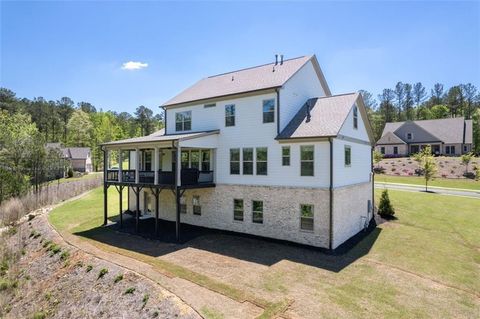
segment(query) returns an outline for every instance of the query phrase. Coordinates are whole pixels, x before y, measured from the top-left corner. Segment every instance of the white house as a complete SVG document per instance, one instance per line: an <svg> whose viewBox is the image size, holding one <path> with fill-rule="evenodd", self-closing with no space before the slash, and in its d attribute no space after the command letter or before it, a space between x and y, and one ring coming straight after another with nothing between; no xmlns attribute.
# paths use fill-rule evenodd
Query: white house
<svg viewBox="0 0 480 319"><path fill-rule="evenodd" d="M182 223L278 239L330 249L334 249L362 230L373 217L372 206L373 187L371 167L373 139L362 98L358 93L332 95L315 56L305 56L203 78L164 104L166 129L148 136L117 141L104 144L106 155L112 152L122 159L128 158L128 168L108 169L106 160L105 192L110 185L116 185L118 189L129 187L129 210L135 212L137 226L147 216L176 222L178 237ZM107 199L105 194L105 224L107 221Z"/></svg>

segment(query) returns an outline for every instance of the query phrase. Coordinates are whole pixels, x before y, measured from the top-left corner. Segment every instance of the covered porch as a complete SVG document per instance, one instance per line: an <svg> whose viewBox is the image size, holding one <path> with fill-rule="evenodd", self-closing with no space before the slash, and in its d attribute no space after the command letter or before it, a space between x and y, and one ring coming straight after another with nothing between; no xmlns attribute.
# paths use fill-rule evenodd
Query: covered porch
<svg viewBox="0 0 480 319"><path fill-rule="evenodd" d="M123 216L126 211L133 213L135 220L135 233L140 232L140 219L155 218L155 233L158 237L159 227L159 214L162 204L160 200L160 192L165 191L171 192L174 196L176 212L175 216L176 240L180 240L180 204L182 196L187 189L215 187L215 159L218 131L165 135L162 130L148 136L129 139L107 143L103 145L104 157L104 225L108 224L108 211L107 194L108 188L112 186L117 189L119 196L119 228L123 227L124 220ZM128 191L128 207L125 211L122 205L122 198L125 187ZM149 202L150 194L154 202L150 210ZM141 193L144 202L140 205ZM148 213L154 210L154 216ZM140 207L143 206L143 213Z"/></svg>

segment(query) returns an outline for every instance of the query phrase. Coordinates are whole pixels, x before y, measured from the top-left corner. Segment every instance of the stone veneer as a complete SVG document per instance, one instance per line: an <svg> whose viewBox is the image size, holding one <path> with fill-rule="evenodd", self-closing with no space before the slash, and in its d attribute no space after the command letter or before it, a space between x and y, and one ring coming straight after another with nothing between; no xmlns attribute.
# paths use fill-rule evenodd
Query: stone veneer
<svg viewBox="0 0 480 319"><path fill-rule="evenodd" d="M181 214L181 222L199 226L250 234L295 242L323 248L329 248L329 191L325 188L309 188L235 185L218 184L214 188L187 189L184 194L187 206L187 214ZM334 189L334 248L358 232L360 216L367 214L367 200L371 198L371 183L367 183ZM176 212L174 194L170 189L164 189L160 195L160 207L159 218L174 221ZM314 206L314 232L300 229L300 204L310 204ZM263 224L252 223L252 200L263 200ZM244 221L235 221L233 218L233 199L244 199ZM200 196L201 216L193 215L192 200L194 195ZM154 195L149 194L149 206L154 216ZM130 209L134 210L135 201L133 191L130 191ZM149 188L141 191L140 208L143 212L144 195L145 191L149 192Z"/></svg>

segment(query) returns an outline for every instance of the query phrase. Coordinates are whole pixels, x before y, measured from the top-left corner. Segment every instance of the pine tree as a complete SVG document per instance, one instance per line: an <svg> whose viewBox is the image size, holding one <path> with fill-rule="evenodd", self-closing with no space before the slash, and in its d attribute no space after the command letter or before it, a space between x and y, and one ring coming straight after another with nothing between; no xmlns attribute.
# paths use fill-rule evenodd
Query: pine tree
<svg viewBox="0 0 480 319"><path fill-rule="evenodd" d="M387 188L382 192L381 196L378 210L378 214L382 216L383 217L393 217L395 213L395 211L390 201Z"/></svg>

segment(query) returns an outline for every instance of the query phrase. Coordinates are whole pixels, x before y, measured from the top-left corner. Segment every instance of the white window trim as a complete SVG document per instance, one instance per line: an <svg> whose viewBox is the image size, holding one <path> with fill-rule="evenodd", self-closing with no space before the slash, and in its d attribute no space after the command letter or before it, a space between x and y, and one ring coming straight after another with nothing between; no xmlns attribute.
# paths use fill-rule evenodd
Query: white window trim
<svg viewBox="0 0 480 319"><path fill-rule="evenodd" d="M347 167L351 167L352 161L352 149L350 145L344 145L344 166ZM349 149L350 153L349 164L346 163L346 150Z"/></svg>

